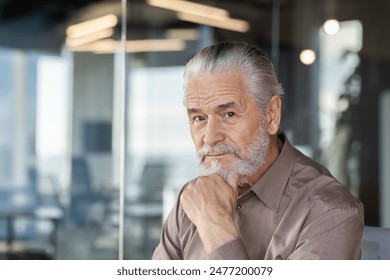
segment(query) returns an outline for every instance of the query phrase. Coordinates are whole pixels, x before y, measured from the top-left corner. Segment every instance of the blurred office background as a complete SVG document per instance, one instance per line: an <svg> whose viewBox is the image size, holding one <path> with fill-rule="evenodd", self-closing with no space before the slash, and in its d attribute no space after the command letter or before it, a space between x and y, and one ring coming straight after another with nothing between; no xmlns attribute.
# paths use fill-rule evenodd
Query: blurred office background
<svg viewBox="0 0 390 280"><path fill-rule="evenodd" d="M158 241L162 223L184 183L198 174L197 162L188 130L187 117L183 106L182 75L185 63L202 47L218 41L245 41L260 46L271 58L285 91L282 127L292 142L304 152L329 168L338 180L364 203L366 225L390 227L390 24L390 2L386 0L369 1L365 0L195 0L191 1L163 0L0 0L0 259L31 259L36 258L59 259L149 259Z"/></svg>

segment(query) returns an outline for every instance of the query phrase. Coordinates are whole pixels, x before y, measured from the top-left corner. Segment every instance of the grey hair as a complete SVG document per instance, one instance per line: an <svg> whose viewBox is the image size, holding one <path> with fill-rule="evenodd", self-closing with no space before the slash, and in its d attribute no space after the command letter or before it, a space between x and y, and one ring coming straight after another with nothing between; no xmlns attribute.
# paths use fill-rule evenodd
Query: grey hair
<svg viewBox="0 0 390 280"><path fill-rule="evenodd" d="M224 42L209 46L203 49L198 53L187 63L184 75L184 92L186 93L187 86L190 80L198 75L204 74L211 75L219 73L240 71L243 76L247 92L256 102L261 110L265 108L272 96L283 96L283 90L277 79L272 63L260 49L256 46L241 42Z"/></svg>

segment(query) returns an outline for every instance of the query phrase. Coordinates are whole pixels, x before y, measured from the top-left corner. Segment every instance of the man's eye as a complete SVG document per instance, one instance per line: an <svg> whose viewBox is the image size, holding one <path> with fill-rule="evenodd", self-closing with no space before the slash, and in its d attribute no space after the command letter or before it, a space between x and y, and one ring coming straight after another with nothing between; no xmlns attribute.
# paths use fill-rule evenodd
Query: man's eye
<svg viewBox="0 0 390 280"><path fill-rule="evenodd" d="M196 116L192 119L196 122L199 122L204 120L205 118L202 116Z"/></svg>
<svg viewBox="0 0 390 280"><path fill-rule="evenodd" d="M233 112L229 112L224 115L229 118L236 116L234 115L237 115Z"/></svg>

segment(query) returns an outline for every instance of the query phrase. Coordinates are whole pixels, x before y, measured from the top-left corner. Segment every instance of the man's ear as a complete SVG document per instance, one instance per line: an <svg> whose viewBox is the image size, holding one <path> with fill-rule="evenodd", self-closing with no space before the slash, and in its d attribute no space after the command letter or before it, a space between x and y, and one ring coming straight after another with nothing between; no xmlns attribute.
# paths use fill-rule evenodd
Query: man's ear
<svg viewBox="0 0 390 280"><path fill-rule="evenodd" d="M278 133L280 125L281 117L281 97L276 95L272 97L267 106L266 113L268 132L271 135L275 135Z"/></svg>

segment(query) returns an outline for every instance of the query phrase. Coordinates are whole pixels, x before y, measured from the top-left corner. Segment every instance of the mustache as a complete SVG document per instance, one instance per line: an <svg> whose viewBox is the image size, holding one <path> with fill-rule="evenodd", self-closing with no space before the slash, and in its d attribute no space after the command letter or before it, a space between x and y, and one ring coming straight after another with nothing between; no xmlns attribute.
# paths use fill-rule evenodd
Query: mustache
<svg viewBox="0 0 390 280"><path fill-rule="evenodd" d="M237 157L237 158L242 159L242 157L239 148L236 146L219 143L213 146L205 145L199 150L198 149L197 154L200 160L203 161L206 156L212 154L232 154Z"/></svg>

